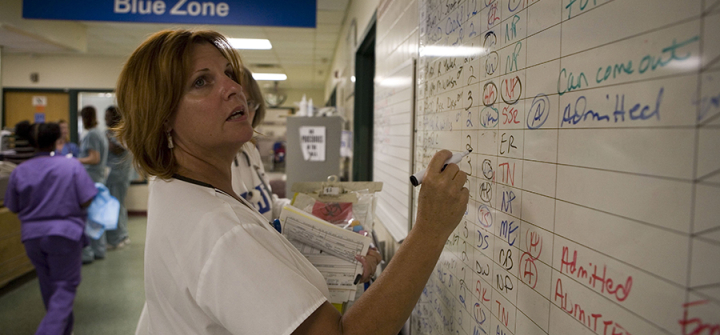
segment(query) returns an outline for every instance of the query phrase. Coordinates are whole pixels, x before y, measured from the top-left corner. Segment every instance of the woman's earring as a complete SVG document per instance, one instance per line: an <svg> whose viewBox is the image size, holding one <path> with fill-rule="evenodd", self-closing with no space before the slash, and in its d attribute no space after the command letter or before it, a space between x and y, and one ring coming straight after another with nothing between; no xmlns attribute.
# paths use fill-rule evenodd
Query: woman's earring
<svg viewBox="0 0 720 335"><path fill-rule="evenodd" d="M173 150L174 146L172 138L171 131L167 131L169 132L166 132L168 143L168 148Z"/></svg>

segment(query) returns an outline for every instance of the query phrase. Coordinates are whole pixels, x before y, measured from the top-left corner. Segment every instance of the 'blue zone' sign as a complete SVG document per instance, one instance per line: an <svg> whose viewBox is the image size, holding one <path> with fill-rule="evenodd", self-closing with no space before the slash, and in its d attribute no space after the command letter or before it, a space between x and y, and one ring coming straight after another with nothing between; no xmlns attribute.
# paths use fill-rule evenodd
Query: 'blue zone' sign
<svg viewBox="0 0 720 335"><path fill-rule="evenodd" d="M316 0L23 0L23 18L28 19L135 22L150 23L167 23L229 25L299 27L316 28Z"/></svg>

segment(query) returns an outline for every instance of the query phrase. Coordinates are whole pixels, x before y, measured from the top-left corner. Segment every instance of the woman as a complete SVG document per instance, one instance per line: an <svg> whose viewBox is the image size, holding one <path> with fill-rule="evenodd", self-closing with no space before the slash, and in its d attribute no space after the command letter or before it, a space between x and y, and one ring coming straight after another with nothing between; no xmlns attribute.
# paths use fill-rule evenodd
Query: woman
<svg viewBox="0 0 720 335"><path fill-rule="evenodd" d="M444 161L450 157L450 151L441 151L431 160L420 194L416 225L379 279L345 314L341 315L328 301L329 293L322 275L247 202L232 190L231 165L238 150L251 139L253 131L246 99L240 84L241 64L239 58L223 36L216 32L160 31L143 43L127 61L118 81L117 95L122 118L119 135L132 153L139 168L155 178L150 185L145 264L146 304L137 333L170 334L396 334L408 317L430 275L447 239L465 213L469 191L463 187L467 177L454 163L441 171Z"/></svg>
<svg viewBox="0 0 720 335"><path fill-rule="evenodd" d="M106 137L108 144L108 151L107 166L110 170L105 183L111 195L119 201L120 205L120 210L117 227L116 229L107 231L107 249L112 250L122 248L130 243L127 227L127 210L124 205L124 201L130 184L131 162L131 157L127 151L118 140L113 130L109 128L106 132ZM105 112L105 121L108 128L116 127L122 117L121 116L116 106L109 106Z"/></svg>
<svg viewBox="0 0 720 335"><path fill-rule="evenodd" d="M12 172L5 195L5 205L11 211L17 213L21 222L21 232L27 255L35 267L44 304L47 311L35 334L71 334L74 320L72 310L76 291L81 279L81 252L85 239L83 234L86 216L84 208L88 206L97 192L93 182L78 161L61 156L50 156L56 148L55 144L61 133L59 126L53 123L40 123L32 127L31 141L38 151L35 157L21 164Z"/></svg>
<svg viewBox="0 0 720 335"><path fill-rule="evenodd" d="M96 109L91 106L86 106L81 111L83 126L88 132L82 140L81 143L79 162L83 164L87 172L95 183L105 183L105 174L108 151L108 143L106 137L97 127ZM90 245L83 249L82 259L84 264L92 263L96 259L104 259L106 251L106 234L103 232L99 239L90 239Z"/></svg>
<svg viewBox="0 0 720 335"><path fill-rule="evenodd" d="M247 141L236 156L232 165L232 184L234 192L250 202L254 207L269 220L278 219L283 206L290 203L289 199L280 198L272 192L259 152L253 141ZM266 113L266 107L259 86L252 76L250 70L243 68L241 80L248 107L248 117L254 130L262 122Z"/></svg>
<svg viewBox="0 0 720 335"><path fill-rule="evenodd" d="M247 141L237 154L231 167L233 191L252 204L255 209L270 221L279 217L283 207L290 203L289 199L279 197L272 192L269 180L266 175L259 151L253 141ZM259 86L249 69L243 68L241 80L248 107L248 116L254 129L261 124L266 113L265 103ZM367 256L356 256L357 260L363 265L363 273L358 281L360 283L367 283L375 273L376 269L382 258L376 248L371 247Z"/></svg>
<svg viewBox="0 0 720 335"><path fill-rule="evenodd" d="M56 144L55 155L61 155L66 156L69 154L73 157L79 157L79 149L77 145L69 140L69 127L67 121L60 119L62 120L57 121L61 131L61 135Z"/></svg>

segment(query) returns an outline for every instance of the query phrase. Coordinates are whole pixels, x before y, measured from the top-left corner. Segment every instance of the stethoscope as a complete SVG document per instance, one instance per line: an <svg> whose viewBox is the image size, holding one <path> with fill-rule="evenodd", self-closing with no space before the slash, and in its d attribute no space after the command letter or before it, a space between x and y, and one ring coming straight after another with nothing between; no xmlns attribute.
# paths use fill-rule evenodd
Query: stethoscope
<svg viewBox="0 0 720 335"><path fill-rule="evenodd" d="M260 171L260 167L256 165L252 165L250 161L249 155L243 150L242 152L245 157L248 167L254 168L257 175L267 195L270 196L271 192L269 186L265 182L263 176ZM259 192L253 188L248 188L247 185L244 185L248 191L246 200L251 201L257 196L262 196L262 194L256 194ZM234 162L235 166L239 166L239 162L235 156Z"/></svg>

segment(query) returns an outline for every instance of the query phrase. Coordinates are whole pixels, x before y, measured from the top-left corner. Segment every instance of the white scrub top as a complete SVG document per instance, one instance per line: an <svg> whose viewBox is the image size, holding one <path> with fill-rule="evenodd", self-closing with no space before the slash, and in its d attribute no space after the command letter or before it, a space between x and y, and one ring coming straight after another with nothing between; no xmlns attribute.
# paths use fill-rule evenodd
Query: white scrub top
<svg viewBox="0 0 720 335"><path fill-rule="evenodd" d="M146 302L136 334L290 334L311 314L330 297L324 277L287 240L271 227L265 217L245 204L209 185L177 176L182 179L151 180L149 191L147 233L145 255L145 282Z"/></svg>

